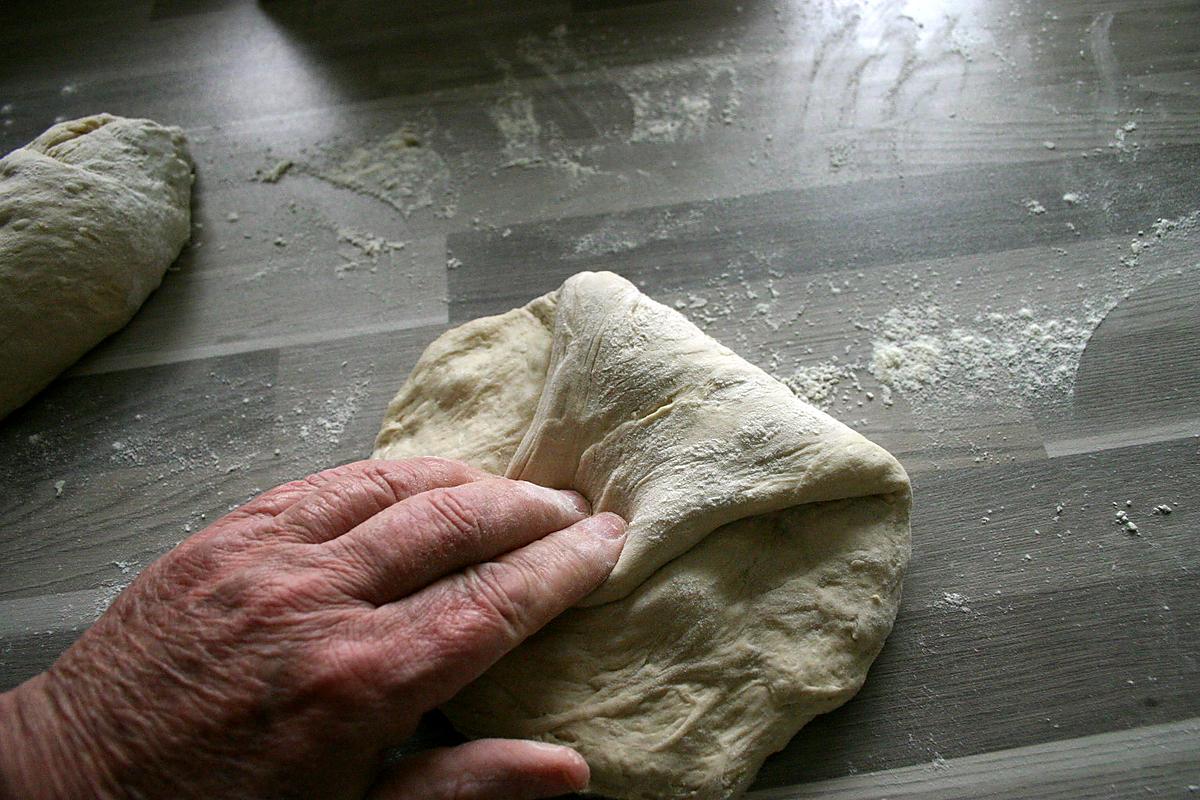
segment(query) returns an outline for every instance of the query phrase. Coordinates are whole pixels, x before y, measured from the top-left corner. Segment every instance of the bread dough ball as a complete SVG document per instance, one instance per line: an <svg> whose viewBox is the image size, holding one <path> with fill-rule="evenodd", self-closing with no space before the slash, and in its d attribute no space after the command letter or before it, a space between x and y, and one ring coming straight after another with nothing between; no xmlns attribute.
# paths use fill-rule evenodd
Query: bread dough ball
<svg viewBox="0 0 1200 800"><path fill-rule="evenodd" d="M389 408L373 454L380 459L439 454L551 487L578 489L598 511L613 511L629 521L628 539L614 572L593 594L507 655L443 708L453 723L469 736L520 737L570 745L585 756L592 768L592 791L617 798L723 798L743 793L767 755L783 747L801 726L854 696L891 628L910 551L908 477L891 454L793 395L786 387L703 333L680 314L644 296L633 285L612 273L582 273L521 309L460 325L431 344Z"/></svg>
<svg viewBox="0 0 1200 800"><path fill-rule="evenodd" d="M154 289L189 237L192 166L181 131L149 121L102 114L58 124L0 160L0 419L23 404L94 345L126 324Z"/></svg>

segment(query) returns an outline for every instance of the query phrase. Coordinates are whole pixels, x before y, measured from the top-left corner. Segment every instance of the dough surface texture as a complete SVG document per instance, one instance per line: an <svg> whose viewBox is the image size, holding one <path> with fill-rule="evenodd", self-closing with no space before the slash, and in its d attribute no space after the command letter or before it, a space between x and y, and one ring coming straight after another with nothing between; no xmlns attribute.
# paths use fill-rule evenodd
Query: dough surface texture
<svg viewBox="0 0 1200 800"><path fill-rule="evenodd" d="M189 237L192 166L181 131L149 121L102 114L56 124L25 146L0 159L0 419L19 407L97 343L126 324L163 277Z"/></svg>
<svg viewBox="0 0 1200 800"><path fill-rule="evenodd" d="M579 273L553 292L505 314L475 320L446 333L429 346L388 409L373 455L381 459L433 455L457 458L509 477L581 491L598 511L615 511L630 522L627 542L613 574L598 590L499 661L442 709L466 735L530 738L572 746L592 765L592 792L618 798L725 798L744 792L764 760L813 717L841 705L858 691L894 620L910 550L908 477L891 454L793 395L787 388L615 274Z"/></svg>

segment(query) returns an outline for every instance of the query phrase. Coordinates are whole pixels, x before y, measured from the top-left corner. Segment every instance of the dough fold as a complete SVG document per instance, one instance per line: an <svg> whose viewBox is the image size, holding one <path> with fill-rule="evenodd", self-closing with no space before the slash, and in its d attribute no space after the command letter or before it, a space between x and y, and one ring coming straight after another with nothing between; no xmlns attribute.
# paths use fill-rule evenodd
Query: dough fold
<svg viewBox="0 0 1200 800"><path fill-rule="evenodd" d="M598 511L615 511L630 522L627 544L613 573L599 589L496 664L443 709L459 729L472 736L516 736L572 745L589 760L595 792L619 798L720 798L742 793L767 755L780 748L808 720L843 703L857 691L893 623L909 553L909 483L903 468L888 452L794 396L786 387L703 333L678 313L644 296L631 284L612 273L582 273L521 309L466 323L431 344L389 408L373 454L381 459L441 454L517 478L582 492Z"/></svg>
<svg viewBox="0 0 1200 800"><path fill-rule="evenodd" d="M181 130L149 121L102 114L56 124L25 146L0 159L0 419L23 404L94 345L126 324L154 289L189 237L192 166Z"/></svg>

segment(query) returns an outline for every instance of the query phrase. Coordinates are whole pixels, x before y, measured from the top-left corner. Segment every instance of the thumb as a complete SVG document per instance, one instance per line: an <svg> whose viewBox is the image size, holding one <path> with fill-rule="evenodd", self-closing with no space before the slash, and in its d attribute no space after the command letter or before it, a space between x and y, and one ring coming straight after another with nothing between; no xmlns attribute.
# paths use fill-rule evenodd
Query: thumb
<svg viewBox="0 0 1200 800"><path fill-rule="evenodd" d="M368 794L366 800L533 800L584 790L591 772L584 758L569 748L532 741L507 739L482 739L451 748L432 749L407 758L385 771Z"/></svg>

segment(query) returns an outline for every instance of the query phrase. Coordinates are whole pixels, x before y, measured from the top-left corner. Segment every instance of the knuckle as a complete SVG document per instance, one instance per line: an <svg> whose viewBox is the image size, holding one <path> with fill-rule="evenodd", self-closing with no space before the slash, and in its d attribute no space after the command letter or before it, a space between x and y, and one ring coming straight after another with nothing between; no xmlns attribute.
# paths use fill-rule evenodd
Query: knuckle
<svg viewBox="0 0 1200 800"><path fill-rule="evenodd" d="M410 494L415 477L413 469L405 462L366 461L361 474L363 481L369 484L372 490L377 493L383 506L394 504Z"/></svg>
<svg viewBox="0 0 1200 800"><path fill-rule="evenodd" d="M301 479L292 483L301 483L310 490L318 490L330 484L352 476L370 462L366 460L360 460L312 473Z"/></svg>
<svg viewBox="0 0 1200 800"><path fill-rule="evenodd" d="M303 502L292 507L286 519L279 524L286 531L306 534L329 530L336 527L340 509L348 500L344 497L345 487L330 485L313 494Z"/></svg>
<svg viewBox="0 0 1200 800"><path fill-rule="evenodd" d="M484 532L482 522L477 514L468 505L459 492L443 488L427 491L424 496L432 513L457 538L476 540L482 538Z"/></svg>
<svg viewBox="0 0 1200 800"><path fill-rule="evenodd" d="M433 473L441 475L455 475L470 476L477 471L462 462L457 460L434 456L423 456L396 462L409 467L418 474L424 474Z"/></svg>
<svg viewBox="0 0 1200 800"><path fill-rule="evenodd" d="M426 456L399 460L379 460L364 462L366 471L373 479L385 483L398 500L444 483L452 485L468 482L478 477L478 471L461 462L439 457Z"/></svg>
<svg viewBox="0 0 1200 800"><path fill-rule="evenodd" d="M525 570L516 569L493 562L485 562L465 569L465 612L473 615L485 626L498 631L508 640L520 640L528 625L527 600L533 590Z"/></svg>

